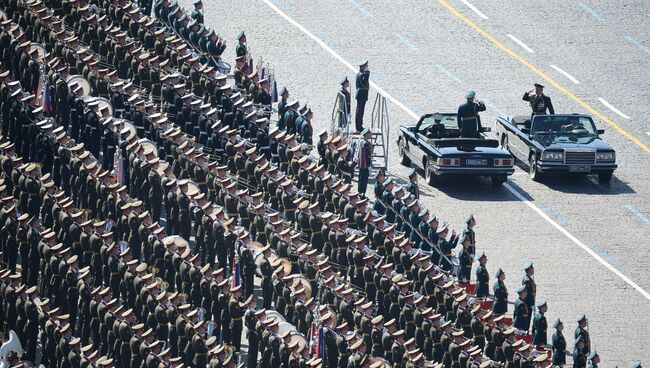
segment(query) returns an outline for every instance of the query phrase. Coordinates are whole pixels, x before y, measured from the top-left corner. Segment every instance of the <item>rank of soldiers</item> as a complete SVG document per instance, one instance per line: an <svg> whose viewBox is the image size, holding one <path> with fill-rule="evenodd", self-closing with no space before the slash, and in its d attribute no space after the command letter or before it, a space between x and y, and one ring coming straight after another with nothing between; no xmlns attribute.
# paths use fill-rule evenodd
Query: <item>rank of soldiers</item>
<svg viewBox="0 0 650 368"><path fill-rule="evenodd" d="M546 301L536 301L533 264L527 264L511 324L506 317L508 293L503 284L505 273L498 269L491 299L485 253L475 252L475 219L470 216L460 236L417 202L417 184L399 187L382 173L377 176L374 205L349 187L354 171L346 140L321 134L320 160L305 152L311 144L311 110L281 91L278 128L269 130L269 85L248 62L245 34L239 34L233 86L215 69L226 42L205 27L199 1L190 15L173 2L162 0L153 5L157 21L132 3L69 1L60 6L34 1L10 2L0 36L2 45L2 167L2 257L7 269L1 272L3 333L15 330L26 348L24 359L35 363L37 342L43 345L42 364L66 366L236 366L245 329L248 345L243 365L300 366L427 366L563 365L566 347L560 322L556 320L552 346L547 346ZM585 316L579 317L573 366L597 365L598 357L591 349ZM257 271L262 282L262 308L256 308L254 279ZM42 80L49 82L52 105L42 104ZM469 288L473 260L478 260L476 290ZM453 276L452 251L460 242L459 267ZM41 54L28 40L42 43L46 51ZM68 84L71 74L84 77ZM199 55L187 50L188 41ZM526 342L532 319L534 329Z"/></svg>

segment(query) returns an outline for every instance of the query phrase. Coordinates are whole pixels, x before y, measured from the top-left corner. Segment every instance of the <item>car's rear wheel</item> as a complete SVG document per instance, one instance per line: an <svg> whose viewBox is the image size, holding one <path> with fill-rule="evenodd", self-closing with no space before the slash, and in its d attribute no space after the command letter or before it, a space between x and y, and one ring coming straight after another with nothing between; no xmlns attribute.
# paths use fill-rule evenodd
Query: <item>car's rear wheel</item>
<svg viewBox="0 0 650 368"><path fill-rule="evenodd" d="M599 182L605 184L610 182L612 178L613 174L614 173L604 173L598 175Z"/></svg>
<svg viewBox="0 0 650 368"><path fill-rule="evenodd" d="M435 186L435 185L438 181L438 177L435 173L429 166L427 161L424 162L424 167L425 179L427 183L431 186Z"/></svg>
<svg viewBox="0 0 650 368"><path fill-rule="evenodd" d="M496 175L491 177L492 186L497 187L501 186L501 185L507 181L507 175Z"/></svg>
<svg viewBox="0 0 650 368"><path fill-rule="evenodd" d="M529 159L529 172L530 178L534 181L540 181L542 177L542 174L538 171L537 164L537 159L536 157L533 153Z"/></svg>
<svg viewBox="0 0 650 368"><path fill-rule="evenodd" d="M410 166L411 162L407 155L405 151L406 149L405 142L403 138L400 138L398 142L399 147L399 151L400 163L404 166Z"/></svg>

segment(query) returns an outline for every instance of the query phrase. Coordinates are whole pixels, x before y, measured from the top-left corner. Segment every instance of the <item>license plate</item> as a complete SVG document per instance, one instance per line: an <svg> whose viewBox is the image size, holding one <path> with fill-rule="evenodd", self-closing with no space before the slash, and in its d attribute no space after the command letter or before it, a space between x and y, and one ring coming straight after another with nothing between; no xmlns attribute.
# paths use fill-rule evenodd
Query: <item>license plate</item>
<svg viewBox="0 0 650 368"><path fill-rule="evenodd" d="M478 166L483 166L487 165L487 160L485 159L467 159L466 162L467 165Z"/></svg>
<svg viewBox="0 0 650 368"><path fill-rule="evenodd" d="M587 173L591 171L591 167L590 166L578 165L570 165L569 168L569 172L578 173Z"/></svg>

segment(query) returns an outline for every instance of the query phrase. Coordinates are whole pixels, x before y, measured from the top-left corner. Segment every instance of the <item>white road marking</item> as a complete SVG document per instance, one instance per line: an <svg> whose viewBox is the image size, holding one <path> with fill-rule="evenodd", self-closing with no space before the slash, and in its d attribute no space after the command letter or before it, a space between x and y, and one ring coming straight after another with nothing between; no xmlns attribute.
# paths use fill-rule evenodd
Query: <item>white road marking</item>
<svg viewBox="0 0 650 368"><path fill-rule="evenodd" d="M534 53L534 50L528 46L512 34L507 34L508 39L509 38L520 46L525 50L530 53Z"/></svg>
<svg viewBox="0 0 650 368"><path fill-rule="evenodd" d="M575 84L580 84L580 82L574 77L567 72L558 67L558 66L551 64L550 66L571 81Z"/></svg>
<svg viewBox="0 0 650 368"><path fill-rule="evenodd" d="M479 10L472 4L469 1L465 0L459 0L468 7L483 19L488 19L488 17L483 13Z"/></svg>
<svg viewBox="0 0 650 368"><path fill-rule="evenodd" d="M290 23L301 31L307 36L314 41L321 47L354 73L358 72L358 68L354 66L342 57L324 42L307 29L285 13L269 0L262 0L265 4ZM387 99L406 112L415 119L419 119L420 115L407 108L403 103L386 92L374 82L370 81L370 85Z"/></svg>
<svg viewBox="0 0 650 368"><path fill-rule="evenodd" d="M598 100L605 106L618 115L626 119L631 119L630 117L619 110L609 103L608 101L601 97L599 97Z"/></svg>
<svg viewBox="0 0 650 368"><path fill-rule="evenodd" d="M581 248L605 267L640 293L645 299L650 300L650 293L642 288L636 283L619 271L564 228L552 219L533 203L529 201L520 193L508 183L504 183L504 187L541 217L564 235L575 244ZM316 36L273 4L270 0L261 0L268 6L279 15L297 28L314 41L321 47L349 69L356 73L356 70L352 64L347 61ZM392 102L410 116L417 120L420 116L407 107L400 101L372 82L370 82L371 86L386 98Z"/></svg>

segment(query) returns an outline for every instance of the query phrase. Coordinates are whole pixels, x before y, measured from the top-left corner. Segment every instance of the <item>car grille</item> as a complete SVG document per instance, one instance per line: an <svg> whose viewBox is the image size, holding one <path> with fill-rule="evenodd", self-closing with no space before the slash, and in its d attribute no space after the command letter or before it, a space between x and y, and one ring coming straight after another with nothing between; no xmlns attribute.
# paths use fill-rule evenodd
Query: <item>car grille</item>
<svg viewBox="0 0 650 368"><path fill-rule="evenodd" d="M565 151L565 164L595 164L595 155L596 155L595 151Z"/></svg>

